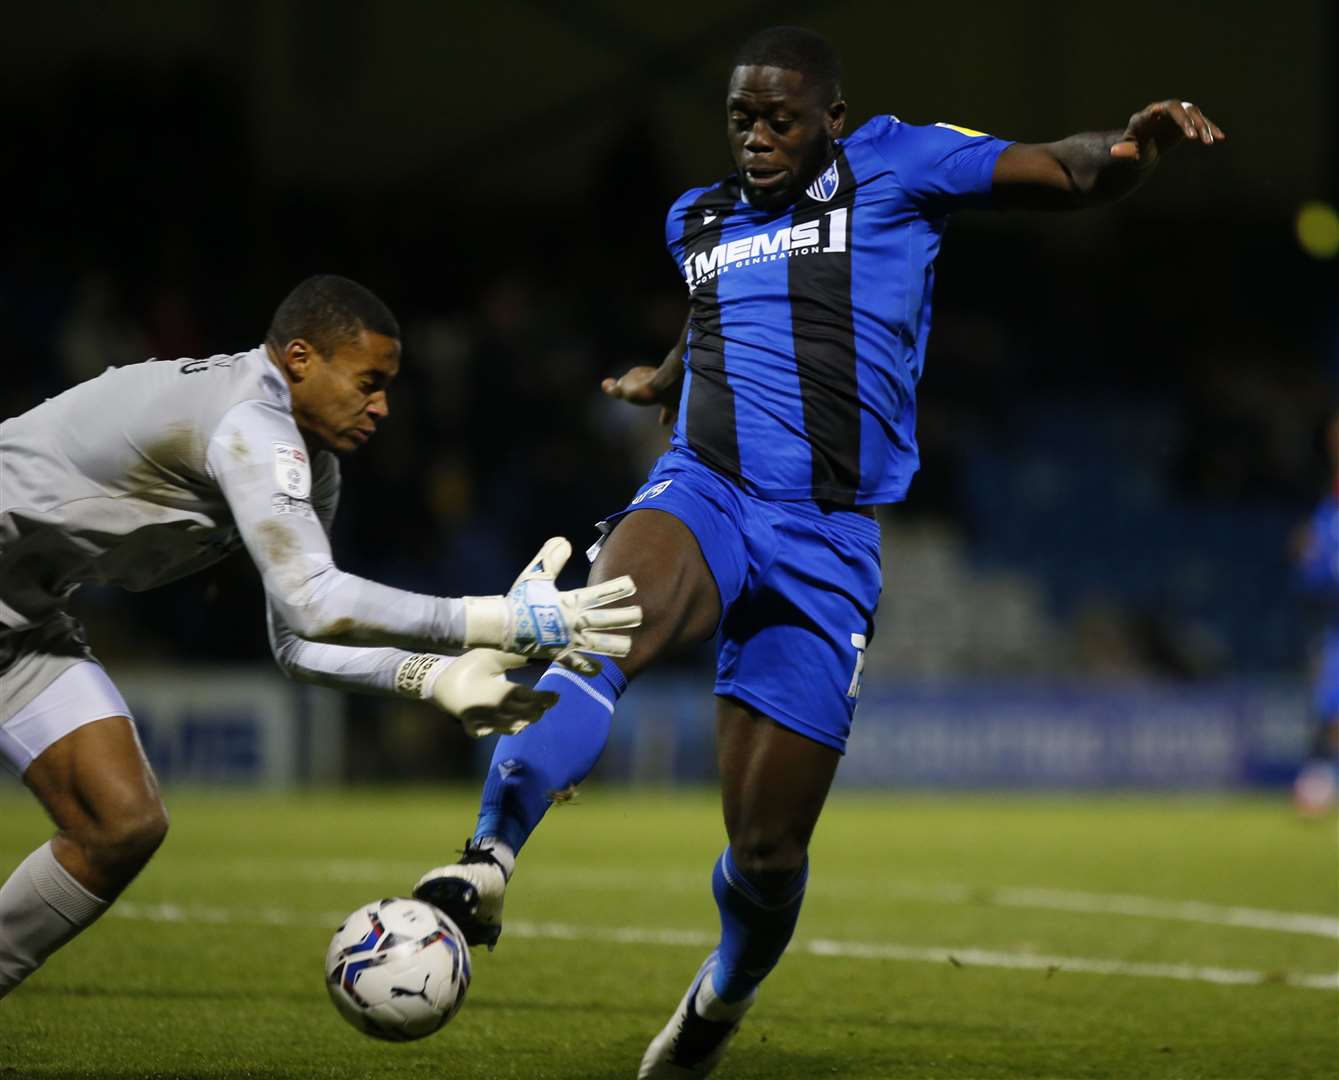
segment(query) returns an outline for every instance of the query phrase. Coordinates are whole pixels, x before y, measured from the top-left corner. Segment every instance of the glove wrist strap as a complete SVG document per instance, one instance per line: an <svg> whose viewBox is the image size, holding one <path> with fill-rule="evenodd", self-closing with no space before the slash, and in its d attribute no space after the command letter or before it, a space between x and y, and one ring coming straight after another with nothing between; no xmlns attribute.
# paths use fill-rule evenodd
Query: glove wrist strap
<svg viewBox="0 0 1339 1080"><path fill-rule="evenodd" d="M430 698L436 680L445 664L444 657L430 654L414 654L402 661L397 668L395 676L395 692L401 696L421 700Z"/></svg>
<svg viewBox="0 0 1339 1080"><path fill-rule="evenodd" d="M504 647L507 621L507 607L505 598L498 596L472 597L462 597L464 609L464 647L482 646L495 648Z"/></svg>

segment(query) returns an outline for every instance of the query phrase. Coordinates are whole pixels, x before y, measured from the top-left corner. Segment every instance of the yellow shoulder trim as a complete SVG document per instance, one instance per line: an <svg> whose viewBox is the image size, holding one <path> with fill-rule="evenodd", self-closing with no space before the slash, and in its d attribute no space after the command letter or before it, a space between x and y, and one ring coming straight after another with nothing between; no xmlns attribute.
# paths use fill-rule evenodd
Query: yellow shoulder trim
<svg viewBox="0 0 1339 1080"><path fill-rule="evenodd" d="M935 126L955 131L967 137L986 137L987 133L954 124L940 122L935 124Z"/></svg>

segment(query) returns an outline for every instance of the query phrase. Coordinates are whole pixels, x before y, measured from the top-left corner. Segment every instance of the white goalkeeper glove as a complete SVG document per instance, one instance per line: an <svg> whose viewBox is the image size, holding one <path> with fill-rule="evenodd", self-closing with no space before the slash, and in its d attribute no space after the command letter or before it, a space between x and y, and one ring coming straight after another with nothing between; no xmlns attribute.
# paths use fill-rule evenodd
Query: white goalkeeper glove
<svg viewBox="0 0 1339 1080"><path fill-rule="evenodd" d="M632 596L637 589L631 578L625 575L599 584L564 592L557 590L554 583L571 553L570 544L563 538L550 538L505 596L465 597L465 646L486 646L529 657L554 659L583 674L592 675L600 670L599 663L580 653L594 653L617 657L626 656L632 647L630 635L602 632L613 629L626 630L640 626L643 613L638 605L607 609L603 605Z"/></svg>
<svg viewBox="0 0 1339 1080"><path fill-rule="evenodd" d="M496 733L516 734L540 718L544 711L558 701L558 694L507 682L505 670L523 666L528 662L526 657L490 649L475 649L453 658L419 653L402 661L396 672L396 690L403 695L433 701L438 707L458 718L468 736L478 738Z"/></svg>

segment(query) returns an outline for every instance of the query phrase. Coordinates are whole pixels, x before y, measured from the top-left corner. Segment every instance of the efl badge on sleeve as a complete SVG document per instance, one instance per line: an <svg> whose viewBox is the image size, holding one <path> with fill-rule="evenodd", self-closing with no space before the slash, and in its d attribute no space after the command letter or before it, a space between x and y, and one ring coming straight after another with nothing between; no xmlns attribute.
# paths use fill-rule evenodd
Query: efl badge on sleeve
<svg viewBox="0 0 1339 1080"><path fill-rule="evenodd" d="M311 471L309 459L305 449L284 443L274 443L274 458L275 478L278 490L295 499L308 499L311 489Z"/></svg>

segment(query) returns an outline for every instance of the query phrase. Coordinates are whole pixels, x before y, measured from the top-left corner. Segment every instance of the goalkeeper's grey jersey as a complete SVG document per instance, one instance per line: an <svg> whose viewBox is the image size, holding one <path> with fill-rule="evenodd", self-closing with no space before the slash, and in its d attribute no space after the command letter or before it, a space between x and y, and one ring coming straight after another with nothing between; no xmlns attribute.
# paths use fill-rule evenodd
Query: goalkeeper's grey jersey
<svg viewBox="0 0 1339 1080"><path fill-rule="evenodd" d="M200 359L158 360L112 369L0 425L0 626L24 628L50 619L80 583L106 583L137 590L152 588L208 566L245 543L262 576L273 615L302 638L432 647L459 640L455 602L396 590L337 571L319 515L328 522L337 501L340 470L332 453L311 454L294 420L289 386L262 346L247 352Z"/></svg>
<svg viewBox="0 0 1339 1080"><path fill-rule="evenodd" d="M12 627L43 621L78 584L97 582L143 591L213 564L242 543L233 515L207 461L210 442L224 417L241 402L267 403L284 423L286 442L305 455L305 445L292 420L288 388L263 349L197 360L153 361L112 369L0 425L0 621ZM338 478L332 455L319 454L317 468Z"/></svg>

